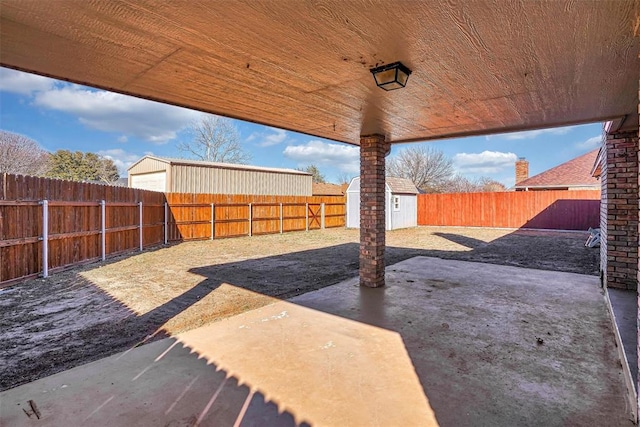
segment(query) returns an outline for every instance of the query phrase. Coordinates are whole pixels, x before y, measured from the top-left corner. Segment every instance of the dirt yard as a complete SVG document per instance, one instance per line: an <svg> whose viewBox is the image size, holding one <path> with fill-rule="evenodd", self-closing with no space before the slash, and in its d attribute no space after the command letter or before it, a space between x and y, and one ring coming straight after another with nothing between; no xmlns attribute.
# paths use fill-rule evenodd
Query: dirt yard
<svg viewBox="0 0 640 427"><path fill-rule="evenodd" d="M189 242L113 259L106 263L87 265L43 279L34 279L0 290L0 384L0 391L152 341L270 303L274 298L283 299L335 284L358 274L359 230L332 229L328 230L211 241ZM584 248L587 233L519 231L488 229L422 227L388 232L386 256L387 266L418 255L596 275L599 249Z"/></svg>

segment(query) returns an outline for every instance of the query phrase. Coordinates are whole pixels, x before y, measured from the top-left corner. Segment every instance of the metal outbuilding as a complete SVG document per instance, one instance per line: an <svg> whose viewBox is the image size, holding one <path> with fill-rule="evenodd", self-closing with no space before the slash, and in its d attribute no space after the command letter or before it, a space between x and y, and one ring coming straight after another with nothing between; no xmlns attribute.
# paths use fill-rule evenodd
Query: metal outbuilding
<svg viewBox="0 0 640 427"><path fill-rule="evenodd" d="M148 155L142 158L128 168L129 187L164 192L214 194L275 195L298 196L312 196L312 175L306 172L290 169L269 168L246 165L222 163L193 160L164 158Z"/></svg>
<svg viewBox="0 0 640 427"><path fill-rule="evenodd" d="M412 181L403 178L387 177L385 188L385 226L386 230L392 230L417 226L417 195L419 192ZM360 228L360 176L351 180L346 192L347 198L347 228Z"/></svg>

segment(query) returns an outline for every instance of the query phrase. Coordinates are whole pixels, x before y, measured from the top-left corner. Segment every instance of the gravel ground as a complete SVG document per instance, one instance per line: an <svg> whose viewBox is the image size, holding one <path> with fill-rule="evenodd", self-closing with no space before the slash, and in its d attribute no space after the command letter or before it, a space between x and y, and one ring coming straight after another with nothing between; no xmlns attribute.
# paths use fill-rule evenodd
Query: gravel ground
<svg viewBox="0 0 640 427"><path fill-rule="evenodd" d="M333 229L328 230L209 241L189 242L111 259L106 263L87 265L42 279L33 279L0 290L0 384L1 391L149 342L270 303L274 298L283 299L335 284L358 274L359 230ZM392 264L419 255L594 275L598 274L598 249L584 248L587 233L577 233L467 228L421 227L387 232L386 264Z"/></svg>

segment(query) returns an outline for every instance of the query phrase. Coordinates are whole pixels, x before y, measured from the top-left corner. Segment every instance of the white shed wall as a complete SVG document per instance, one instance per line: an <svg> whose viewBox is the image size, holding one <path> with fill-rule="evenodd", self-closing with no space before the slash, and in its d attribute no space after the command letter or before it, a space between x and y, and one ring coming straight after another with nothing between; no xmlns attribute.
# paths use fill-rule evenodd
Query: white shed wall
<svg viewBox="0 0 640 427"><path fill-rule="evenodd" d="M347 204L346 227L349 228L360 228L360 191L356 192L347 192Z"/></svg>
<svg viewBox="0 0 640 427"><path fill-rule="evenodd" d="M396 229L413 227L417 227L417 199L416 195L398 194L391 195L391 201L390 208L386 211L391 213L391 223L389 229ZM394 211L393 206L394 208L393 200L394 196L399 198L399 211Z"/></svg>
<svg viewBox="0 0 640 427"><path fill-rule="evenodd" d="M387 187L385 197L385 216L386 230L390 230L417 226L417 196L408 194L392 194L388 186ZM360 228L360 178L356 177L351 182L346 192L347 200L347 219L346 224L347 228ZM400 211L393 211L393 205L395 196L399 197Z"/></svg>

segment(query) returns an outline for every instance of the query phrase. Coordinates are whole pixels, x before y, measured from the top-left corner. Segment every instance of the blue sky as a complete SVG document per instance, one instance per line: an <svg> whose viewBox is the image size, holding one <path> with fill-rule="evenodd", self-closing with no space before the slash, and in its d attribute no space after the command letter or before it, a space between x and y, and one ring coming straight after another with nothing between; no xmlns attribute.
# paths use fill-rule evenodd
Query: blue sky
<svg viewBox="0 0 640 427"><path fill-rule="evenodd" d="M52 152L61 149L95 152L113 159L123 176L127 167L145 154L172 157L185 157L176 148L178 142L189 139L188 126L199 118L203 113L94 89L0 67L0 129L24 135L36 141L45 149ZM469 138L452 139L425 143L442 151L453 160L456 171L471 179L483 176L493 178L509 187L514 184L514 163L518 157L525 157L530 163L530 176L534 175L598 147L602 133L602 123ZM336 181L343 173L355 177L359 171L359 152L357 147L279 129L234 120L244 149L252 155L251 164L259 166L295 168L316 164L329 181ZM391 156L409 145L393 145Z"/></svg>

